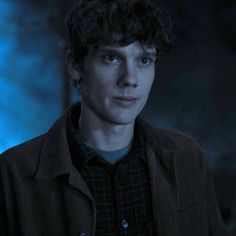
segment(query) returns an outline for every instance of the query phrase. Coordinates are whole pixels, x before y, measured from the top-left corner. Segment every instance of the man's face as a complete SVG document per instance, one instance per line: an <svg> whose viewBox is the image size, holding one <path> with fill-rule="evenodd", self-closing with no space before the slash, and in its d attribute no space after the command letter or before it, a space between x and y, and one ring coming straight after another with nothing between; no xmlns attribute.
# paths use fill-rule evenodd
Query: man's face
<svg viewBox="0 0 236 236"><path fill-rule="evenodd" d="M144 47L137 41L126 46L102 46L88 52L84 59L81 73L82 79L81 87L82 89L82 100L83 106L99 119L106 122L118 125L124 125L133 122L144 106L147 100L155 75L156 48Z"/></svg>

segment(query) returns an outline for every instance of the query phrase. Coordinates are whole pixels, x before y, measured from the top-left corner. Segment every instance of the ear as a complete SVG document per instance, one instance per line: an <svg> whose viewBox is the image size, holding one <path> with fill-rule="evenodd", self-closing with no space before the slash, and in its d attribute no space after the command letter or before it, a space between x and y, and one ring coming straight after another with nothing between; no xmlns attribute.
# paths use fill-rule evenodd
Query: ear
<svg viewBox="0 0 236 236"><path fill-rule="evenodd" d="M73 81L79 83L81 75L80 68L79 70L79 65L75 63L72 57L70 49L69 48L66 52L65 57L67 70L69 74Z"/></svg>

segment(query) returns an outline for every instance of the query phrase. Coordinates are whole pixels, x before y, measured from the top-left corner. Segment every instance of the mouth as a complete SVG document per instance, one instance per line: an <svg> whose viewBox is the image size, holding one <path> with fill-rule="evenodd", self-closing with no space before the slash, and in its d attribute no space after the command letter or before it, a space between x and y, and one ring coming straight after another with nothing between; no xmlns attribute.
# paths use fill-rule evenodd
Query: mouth
<svg viewBox="0 0 236 236"><path fill-rule="evenodd" d="M137 98L130 96L118 96L113 98L116 99L124 101L132 101L137 100Z"/></svg>
<svg viewBox="0 0 236 236"><path fill-rule="evenodd" d="M129 107L135 104L138 99L134 97L130 96L116 96L118 97L113 97L114 101L119 105L123 107Z"/></svg>

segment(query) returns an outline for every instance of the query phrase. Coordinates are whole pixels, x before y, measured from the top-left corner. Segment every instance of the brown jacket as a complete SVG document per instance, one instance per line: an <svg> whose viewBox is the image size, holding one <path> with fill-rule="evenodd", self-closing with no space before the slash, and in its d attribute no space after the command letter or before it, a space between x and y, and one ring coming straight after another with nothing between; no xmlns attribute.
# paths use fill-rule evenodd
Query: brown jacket
<svg viewBox="0 0 236 236"><path fill-rule="evenodd" d="M77 170L72 164L66 136L66 114L56 122L49 132L28 142L11 149L2 154L0 160L0 236L74 236L85 235L94 236L96 224L96 208L92 197L86 184ZM217 205L212 183L211 175L207 164L198 145L189 137L179 132L154 127L139 117L137 122L141 122L147 135L146 151L147 155L152 195L155 226L159 236L228 236ZM70 109L78 109L76 105Z"/></svg>

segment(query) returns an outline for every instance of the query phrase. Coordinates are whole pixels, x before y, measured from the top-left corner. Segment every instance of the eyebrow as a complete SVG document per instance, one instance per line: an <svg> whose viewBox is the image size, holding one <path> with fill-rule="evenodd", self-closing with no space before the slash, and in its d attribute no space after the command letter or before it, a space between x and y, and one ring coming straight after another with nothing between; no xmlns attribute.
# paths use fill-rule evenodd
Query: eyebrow
<svg viewBox="0 0 236 236"><path fill-rule="evenodd" d="M98 54L107 53L111 53L112 55L112 53L116 54L121 57L125 56L124 55L119 49L107 47L103 47L105 48L97 49L99 50L95 53ZM157 53L155 52L150 52L146 50L144 50L139 53L138 54L142 56L146 56L157 57Z"/></svg>

